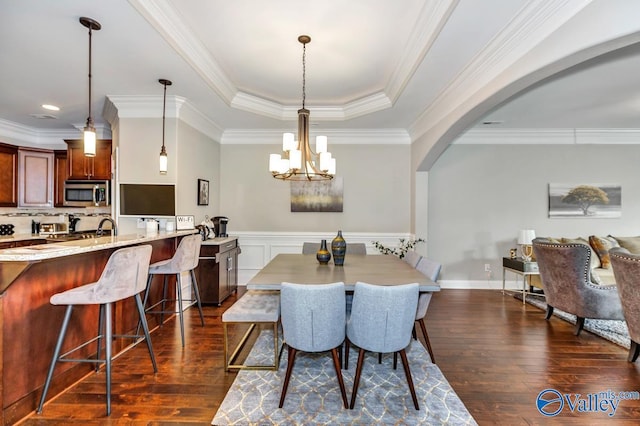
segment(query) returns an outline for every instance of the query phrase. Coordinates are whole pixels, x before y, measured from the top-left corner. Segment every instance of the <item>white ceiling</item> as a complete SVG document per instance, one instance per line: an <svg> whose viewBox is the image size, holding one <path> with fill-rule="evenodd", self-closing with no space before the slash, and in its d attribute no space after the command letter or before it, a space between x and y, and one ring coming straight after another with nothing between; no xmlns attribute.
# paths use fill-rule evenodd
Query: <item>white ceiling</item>
<svg viewBox="0 0 640 426"><path fill-rule="evenodd" d="M88 32L77 20L83 15L101 22L102 29L93 33L93 91L92 114L98 126L105 124L102 115L106 98L154 105L160 115L162 88L158 78L173 80L167 96L180 96L219 133L236 130L292 130L302 94L302 46L296 39L301 34L311 35L306 60L306 102L314 129L404 130L408 132L432 110L438 109L443 93L455 87L460 77L481 69L487 49L499 52L500 43L519 27L535 26L538 36L556 35L589 12L615 4L623 8L637 2L629 0L325 0L307 3L294 0L55 0L4 1L0 6L0 128L10 126L37 132L73 132L84 125L88 112ZM481 121L498 121L491 128L638 128L639 97L637 93L640 49L632 46L562 72L536 84L495 110L489 101L483 108ZM60 112L47 112L39 106L45 102L61 106ZM529 38L518 42L525 51ZM33 118L42 113L55 118Z"/></svg>

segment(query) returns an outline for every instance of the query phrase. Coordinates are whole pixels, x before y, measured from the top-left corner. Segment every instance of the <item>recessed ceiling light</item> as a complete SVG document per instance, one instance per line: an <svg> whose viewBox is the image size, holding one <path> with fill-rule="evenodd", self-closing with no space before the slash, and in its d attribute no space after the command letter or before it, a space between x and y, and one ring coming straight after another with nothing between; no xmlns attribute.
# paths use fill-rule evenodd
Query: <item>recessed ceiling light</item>
<svg viewBox="0 0 640 426"><path fill-rule="evenodd" d="M60 109L60 108L54 105L47 104L43 104L42 107L43 108L47 110L55 111L59 111Z"/></svg>

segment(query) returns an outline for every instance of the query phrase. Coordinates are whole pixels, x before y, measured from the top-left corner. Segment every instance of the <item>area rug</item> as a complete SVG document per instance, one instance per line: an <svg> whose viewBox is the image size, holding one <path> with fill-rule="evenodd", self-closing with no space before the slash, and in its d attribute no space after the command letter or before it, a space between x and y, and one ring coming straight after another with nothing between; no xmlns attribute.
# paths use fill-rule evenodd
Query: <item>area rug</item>
<svg viewBox="0 0 640 426"><path fill-rule="evenodd" d="M585 319L584 329L618 345L628 349L630 346L630 339L626 322L621 320L609 320ZM547 305L543 296L535 295L527 295L526 302L536 307L546 311ZM576 321L576 316L565 312L558 309L554 309L553 315L575 325ZM521 300L521 295L516 293L515 297Z"/></svg>
<svg viewBox="0 0 640 426"><path fill-rule="evenodd" d="M257 370L241 370L237 376L211 423L215 425L341 425L345 424L374 425L398 424L403 425L473 425L477 424L436 365L431 362L428 354L420 342L412 341L407 354L419 404L421 410L415 411L400 360L397 370L393 370L393 355L387 354L380 365L376 354L367 354L364 365L354 410L344 409L330 353L310 354L298 353L283 409L278 408L282 382L286 369L287 353L284 349L279 371ZM265 362L265 356L272 356L272 331L262 331L246 362L255 364ZM342 370L348 399L350 399L357 360L357 348L350 351L349 370Z"/></svg>

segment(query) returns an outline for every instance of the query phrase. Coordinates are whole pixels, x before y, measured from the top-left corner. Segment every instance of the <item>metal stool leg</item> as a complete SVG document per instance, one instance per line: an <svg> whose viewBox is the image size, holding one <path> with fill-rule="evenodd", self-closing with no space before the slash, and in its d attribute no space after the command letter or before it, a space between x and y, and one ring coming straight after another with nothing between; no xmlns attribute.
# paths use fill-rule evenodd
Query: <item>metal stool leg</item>
<svg viewBox="0 0 640 426"><path fill-rule="evenodd" d="M66 311L60 331L59 335L54 351L41 397L37 410L38 415L42 413L43 406L46 398L53 375L54 371L61 349L66 333L73 308L73 305L68 305Z"/></svg>
<svg viewBox="0 0 640 426"><path fill-rule="evenodd" d="M111 412L111 372L112 350L112 303L105 303L105 338L106 342L105 347L106 378L107 408L107 416L109 416Z"/></svg>
<svg viewBox="0 0 640 426"><path fill-rule="evenodd" d="M97 347L96 360L99 361L100 359L102 338L104 331L104 305L101 304L99 308L98 328L97 339ZM100 362L96 362L94 370L97 372L99 370Z"/></svg>
<svg viewBox="0 0 640 426"><path fill-rule="evenodd" d="M163 278L163 293L162 306L160 316L160 325L164 325L164 312L166 311L167 291L168 276L165 274Z"/></svg>
<svg viewBox="0 0 640 426"><path fill-rule="evenodd" d="M135 295L135 299L138 311L140 318L140 322L142 326L151 360L153 365L154 373L157 373L157 366L153 350L147 321L145 316L144 305L143 305L139 294Z"/></svg>
<svg viewBox="0 0 640 426"><path fill-rule="evenodd" d="M178 312L180 324L181 334L182 346L185 347L184 324L183 312L182 295L182 283L181 276L179 273L175 275L177 276L176 283L176 288L178 307Z"/></svg>
<svg viewBox="0 0 640 426"><path fill-rule="evenodd" d="M190 269L190 274L192 286L200 317L202 326L205 326L204 319L198 287L195 275L193 268L191 271Z"/></svg>

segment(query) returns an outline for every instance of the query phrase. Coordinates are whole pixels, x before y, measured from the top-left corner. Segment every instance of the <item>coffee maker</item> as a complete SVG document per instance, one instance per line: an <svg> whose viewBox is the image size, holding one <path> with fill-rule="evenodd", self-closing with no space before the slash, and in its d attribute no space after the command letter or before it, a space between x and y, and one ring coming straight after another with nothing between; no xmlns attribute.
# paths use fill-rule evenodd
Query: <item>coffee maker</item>
<svg viewBox="0 0 640 426"><path fill-rule="evenodd" d="M227 230L227 224L229 220L227 217L219 216L213 217L213 221L215 237L228 237Z"/></svg>

